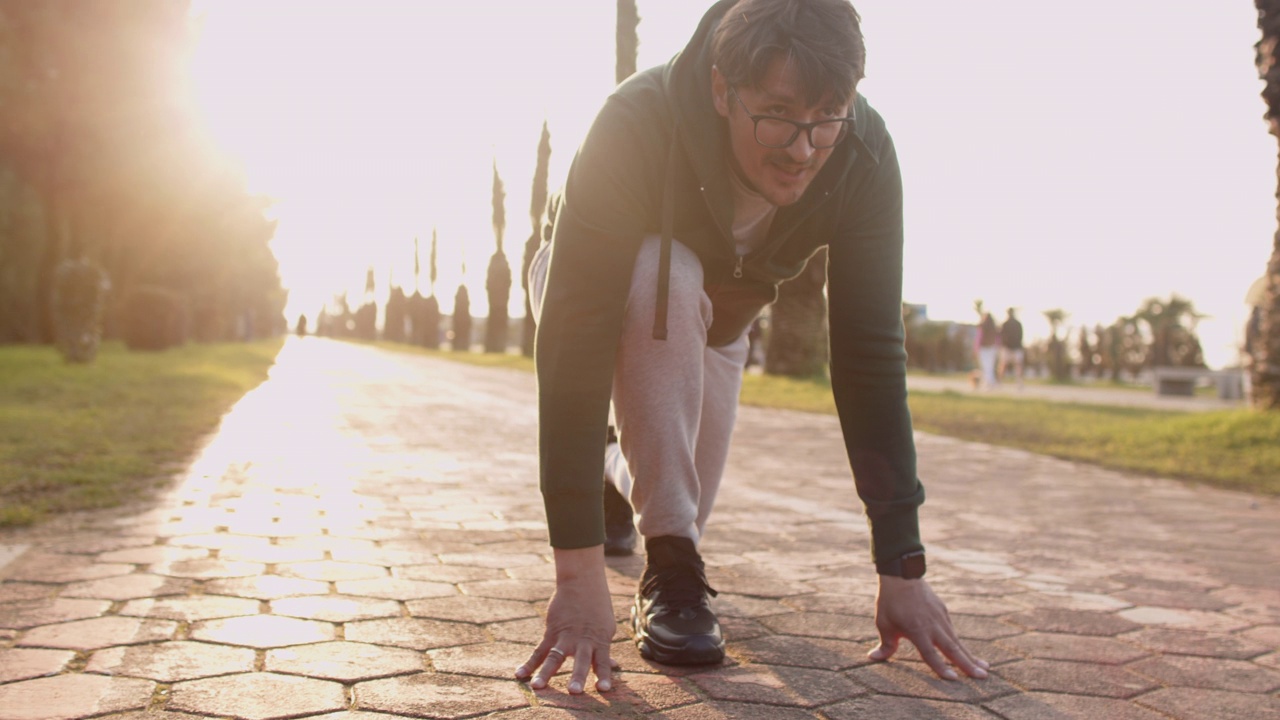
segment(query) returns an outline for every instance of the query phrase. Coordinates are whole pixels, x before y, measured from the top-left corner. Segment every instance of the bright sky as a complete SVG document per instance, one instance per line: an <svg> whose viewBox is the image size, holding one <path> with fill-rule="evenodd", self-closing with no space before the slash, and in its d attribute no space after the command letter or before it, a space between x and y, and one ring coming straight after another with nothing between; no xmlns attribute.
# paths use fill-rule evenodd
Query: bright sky
<svg viewBox="0 0 1280 720"><path fill-rule="evenodd" d="M1276 224L1276 141L1266 131L1253 58L1256 15L1250 3L1213 0L1083 0L1053 9L1023 0L978 0L972 3L859 0L868 49L868 77L859 89L885 117L899 149L907 195L906 301L927 304L931 318L972 322L975 298L997 311L1018 306L1031 338L1047 335L1042 311L1063 308L1069 325L1109 323L1153 296L1183 295L1209 316L1198 326L1210 366L1234 363L1245 315L1244 291L1264 270ZM542 121L548 121L552 140L551 186L558 186L595 112L614 84L614 2L564 3L494 0L487 3L306 0L196 0L204 30L193 63L197 95L215 137L243 167L253 191L276 197L277 236L273 244L290 297L288 316L313 315L337 292L360 304L367 267L375 267L380 305L391 280L413 292L413 238L421 240L424 295L431 228L440 236L438 297L448 312L465 262L473 314L485 315L484 273L493 250L491 175L494 160L507 188L505 251L517 270L530 227L528 198ZM664 62L685 45L708 2L638 0L641 68ZM513 316L524 312L518 282L510 303Z"/></svg>

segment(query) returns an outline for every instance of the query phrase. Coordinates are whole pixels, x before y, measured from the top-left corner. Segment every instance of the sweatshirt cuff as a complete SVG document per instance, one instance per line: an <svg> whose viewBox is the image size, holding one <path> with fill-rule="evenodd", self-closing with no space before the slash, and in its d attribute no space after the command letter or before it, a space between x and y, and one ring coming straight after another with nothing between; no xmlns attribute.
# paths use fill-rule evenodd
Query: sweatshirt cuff
<svg viewBox="0 0 1280 720"><path fill-rule="evenodd" d="M604 544L605 537L604 532L603 498L597 494L593 502L588 498L577 496L544 496L544 504L548 528L550 545L554 548L563 549L574 549Z"/></svg>

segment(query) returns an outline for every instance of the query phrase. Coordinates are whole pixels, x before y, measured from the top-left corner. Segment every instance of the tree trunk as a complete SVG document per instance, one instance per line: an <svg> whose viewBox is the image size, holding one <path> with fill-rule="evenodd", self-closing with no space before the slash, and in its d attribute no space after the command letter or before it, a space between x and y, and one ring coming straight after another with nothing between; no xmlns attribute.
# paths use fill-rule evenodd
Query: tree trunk
<svg viewBox="0 0 1280 720"><path fill-rule="evenodd" d="M1251 376L1254 406L1261 410L1280 411L1280 230L1273 237L1272 251L1266 269L1265 291L1261 305L1259 341L1251 360ZM1277 61L1280 57L1280 0L1254 0L1258 13L1258 26L1262 34L1261 40L1256 46L1256 62L1260 78L1266 81L1262 95L1266 104L1266 116L1271 134L1280 139L1280 65ZM1280 187L1280 157L1278 157L1278 187ZM1280 222L1280 207L1276 218Z"/></svg>
<svg viewBox="0 0 1280 720"><path fill-rule="evenodd" d="M824 292L827 257L825 247L812 257L800 275L780 286L778 299L773 305L770 318L770 332L767 340L764 369L767 374L801 378L825 376L829 353L828 349L826 299Z"/></svg>
<svg viewBox="0 0 1280 720"><path fill-rule="evenodd" d="M637 28L639 21L636 4L636 0L617 0L616 32L616 82L619 84L636 72L637 66L638 42Z"/></svg>

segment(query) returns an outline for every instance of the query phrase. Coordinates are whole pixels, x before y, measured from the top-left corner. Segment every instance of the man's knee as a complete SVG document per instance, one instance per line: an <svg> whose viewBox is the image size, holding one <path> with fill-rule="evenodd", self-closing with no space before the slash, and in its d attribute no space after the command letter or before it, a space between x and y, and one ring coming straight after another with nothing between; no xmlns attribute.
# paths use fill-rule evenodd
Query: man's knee
<svg viewBox="0 0 1280 720"><path fill-rule="evenodd" d="M668 318L691 314L705 325L711 322L711 302L704 289L704 274L700 259L692 250L677 241L672 240L669 279L666 298ZM643 241L636 263L628 302L629 312L651 316L658 299L658 280L661 264L660 256L661 238L657 235L650 235Z"/></svg>

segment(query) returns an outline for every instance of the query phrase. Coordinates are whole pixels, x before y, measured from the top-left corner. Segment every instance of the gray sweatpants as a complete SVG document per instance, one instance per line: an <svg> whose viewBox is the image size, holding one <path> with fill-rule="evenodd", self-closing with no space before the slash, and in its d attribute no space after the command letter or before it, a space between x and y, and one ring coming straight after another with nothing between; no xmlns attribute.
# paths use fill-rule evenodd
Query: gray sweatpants
<svg viewBox="0 0 1280 720"><path fill-rule="evenodd" d="M676 241L672 246L666 341L652 339L656 295L660 238L655 234L644 240L634 268L615 368L612 398L614 421L619 435L620 451L612 445L607 453L605 473L636 508L638 530L645 538L669 535L686 536L698 543L704 532L725 468L749 344L746 333L726 347L707 347L707 333L712 321L712 301L704 290L702 264L691 250ZM535 318L539 317L551 244L544 243L530 265L530 285Z"/></svg>

